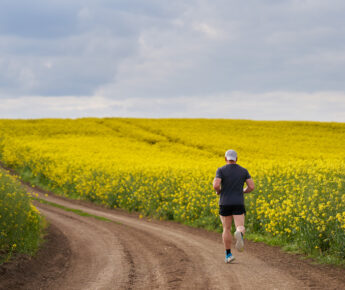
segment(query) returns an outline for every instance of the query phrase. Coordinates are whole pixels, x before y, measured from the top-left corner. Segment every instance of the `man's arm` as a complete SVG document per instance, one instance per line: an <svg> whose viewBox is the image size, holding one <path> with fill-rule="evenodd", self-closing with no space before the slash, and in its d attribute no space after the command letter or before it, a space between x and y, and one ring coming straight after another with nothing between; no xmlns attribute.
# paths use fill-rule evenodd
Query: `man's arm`
<svg viewBox="0 0 345 290"><path fill-rule="evenodd" d="M245 181L247 185L247 186L243 191L244 193L248 193L252 192L255 188L254 182L251 178L249 179L248 179Z"/></svg>
<svg viewBox="0 0 345 290"><path fill-rule="evenodd" d="M218 195L220 194L221 190L221 178L218 178L216 177L213 182L213 187Z"/></svg>

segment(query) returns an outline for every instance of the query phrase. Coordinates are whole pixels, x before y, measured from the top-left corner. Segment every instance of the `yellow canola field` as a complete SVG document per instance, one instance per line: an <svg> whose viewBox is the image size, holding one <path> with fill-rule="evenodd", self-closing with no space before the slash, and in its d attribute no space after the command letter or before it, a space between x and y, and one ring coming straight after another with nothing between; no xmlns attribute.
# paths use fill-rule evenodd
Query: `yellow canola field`
<svg viewBox="0 0 345 290"><path fill-rule="evenodd" d="M216 169L224 164L224 152L231 147L239 153L238 163L248 169L256 184L256 192L246 195L247 223L248 232L271 235L296 244L307 252L319 251L345 258L345 145L345 124L308 122L264 122L239 120L151 119L86 118L74 120L48 119L36 120L0 120L0 153L2 162L19 170L25 176L31 175L40 183L46 184L57 192L71 197L87 199L113 207L119 207L149 215L213 229L219 229L218 199L212 188L212 182Z"/></svg>
<svg viewBox="0 0 345 290"><path fill-rule="evenodd" d="M32 254L36 252L41 241L41 235L44 224L42 219L38 211L31 203L29 196L23 189L18 181L12 176L4 170L0 168L0 264L9 260L14 253L19 253Z"/></svg>

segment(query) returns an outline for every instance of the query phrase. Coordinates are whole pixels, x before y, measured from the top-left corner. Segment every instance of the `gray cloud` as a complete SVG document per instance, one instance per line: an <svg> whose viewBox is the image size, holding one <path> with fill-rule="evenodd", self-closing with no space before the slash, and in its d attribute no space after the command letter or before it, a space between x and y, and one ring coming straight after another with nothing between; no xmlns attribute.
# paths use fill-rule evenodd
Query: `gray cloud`
<svg viewBox="0 0 345 290"><path fill-rule="evenodd" d="M76 8L72 0L69 6L63 4L63 2L53 1L42 1L38 0L26 1L18 1L4 0L1 3L0 18L0 34L13 35L21 37L34 38L51 38L68 36L75 33L77 29L75 14Z"/></svg>
<svg viewBox="0 0 345 290"><path fill-rule="evenodd" d="M32 98L48 97L57 102L59 97L73 96L85 101L94 98L102 98L109 101L114 110L89 110L90 114L124 113L149 116L149 107L163 108L165 101L172 117L175 111L184 112L184 105L174 101L198 98L204 105L222 95L235 96L237 91L256 98L247 98L250 107L265 103L262 114L254 110L252 118L264 118L263 114L273 117L282 104L299 120L304 117L295 114L295 104L313 112L310 117L319 118L311 102L299 96L328 96L328 92L345 92L345 56L345 23L344 18L345 2L339 0L323 1L319 0L251 1L242 2L221 0L209 1L202 0L182 1L127 1L53 0L14 1L4 0L0 12L0 92L1 106L11 98L17 98L23 102ZM143 104L141 109L125 106L127 100L142 99L141 103L153 102L146 108ZM337 107L338 98L334 105L323 103L321 107L338 114L343 103ZM276 98L272 92L289 93L290 101L286 102L281 98ZM213 113L198 107L205 117L214 117ZM60 115L79 116L77 112L66 110ZM190 102L188 106L196 106L197 102ZM61 110L65 110L63 106L56 106ZM267 106L277 108L268 110Z"/></svg>
<svg viewBox="0 0 345 290"><path fill-rule="evenodd" d="M139 53L126 60L124 65L119 67L117 81L102 88L109 91L108 95L129 97L139 95L146 97L153 96L173 96L187 94L206 95L226 90L231 91L235 90L258 92L279 90L296 91L343 90L345 85L341 78L344 72L344 65L337 61L336 55L342 53L345 43L344 38L340 38L345 32L339 25L343 18L339 10L344 10L344 5L337 2L337 8L332 5L324 5L320 2L306 2L300 4L290 1L262 2L263 1L231 5L228 1L204 2L199 5L187 7L182 14L171 20L172 25L141 31L138 49ZM298 61L310 58L312 63Z"/></svg>

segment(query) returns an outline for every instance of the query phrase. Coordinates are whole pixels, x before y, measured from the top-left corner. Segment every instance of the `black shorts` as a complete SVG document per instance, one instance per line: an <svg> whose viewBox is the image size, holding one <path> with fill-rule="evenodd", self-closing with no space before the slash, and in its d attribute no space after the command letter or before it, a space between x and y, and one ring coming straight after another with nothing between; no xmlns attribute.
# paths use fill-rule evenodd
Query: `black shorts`
<svg viewBox="0 0 345 290"><path fill-rule="evenodd" d="M243 205L219 205L219 215L223 216L240 215L244 214L246 213L245 206Z"/></svg>

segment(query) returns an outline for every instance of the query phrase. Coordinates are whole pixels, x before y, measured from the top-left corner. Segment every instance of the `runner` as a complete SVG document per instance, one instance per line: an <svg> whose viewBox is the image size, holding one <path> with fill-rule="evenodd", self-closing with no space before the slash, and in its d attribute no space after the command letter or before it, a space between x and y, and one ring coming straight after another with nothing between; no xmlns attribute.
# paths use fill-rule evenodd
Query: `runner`
<svg viewBox="0 0 345 290"><path fill-rule="evenodd" d="M232 240L231 231L232 222L234 219L236 230L234 235L236 239L236 247L239 251L243 251L244 245L243 236L245 232L244 221L245 210L244 201L244 193L248 193L254 191L254 183L247 169L244 168L237 164L237 152L233 150L228 150L225 154L225 160L227 164L217 169L216 176L213 182L213 186L219 196L220 194L219 205L219 211L220 217L223 227L223 231L222 236L225 249L225 263L230 263L236 259L231 252L231 244ZM243 189L244 182L248 186Z"/></svg>

